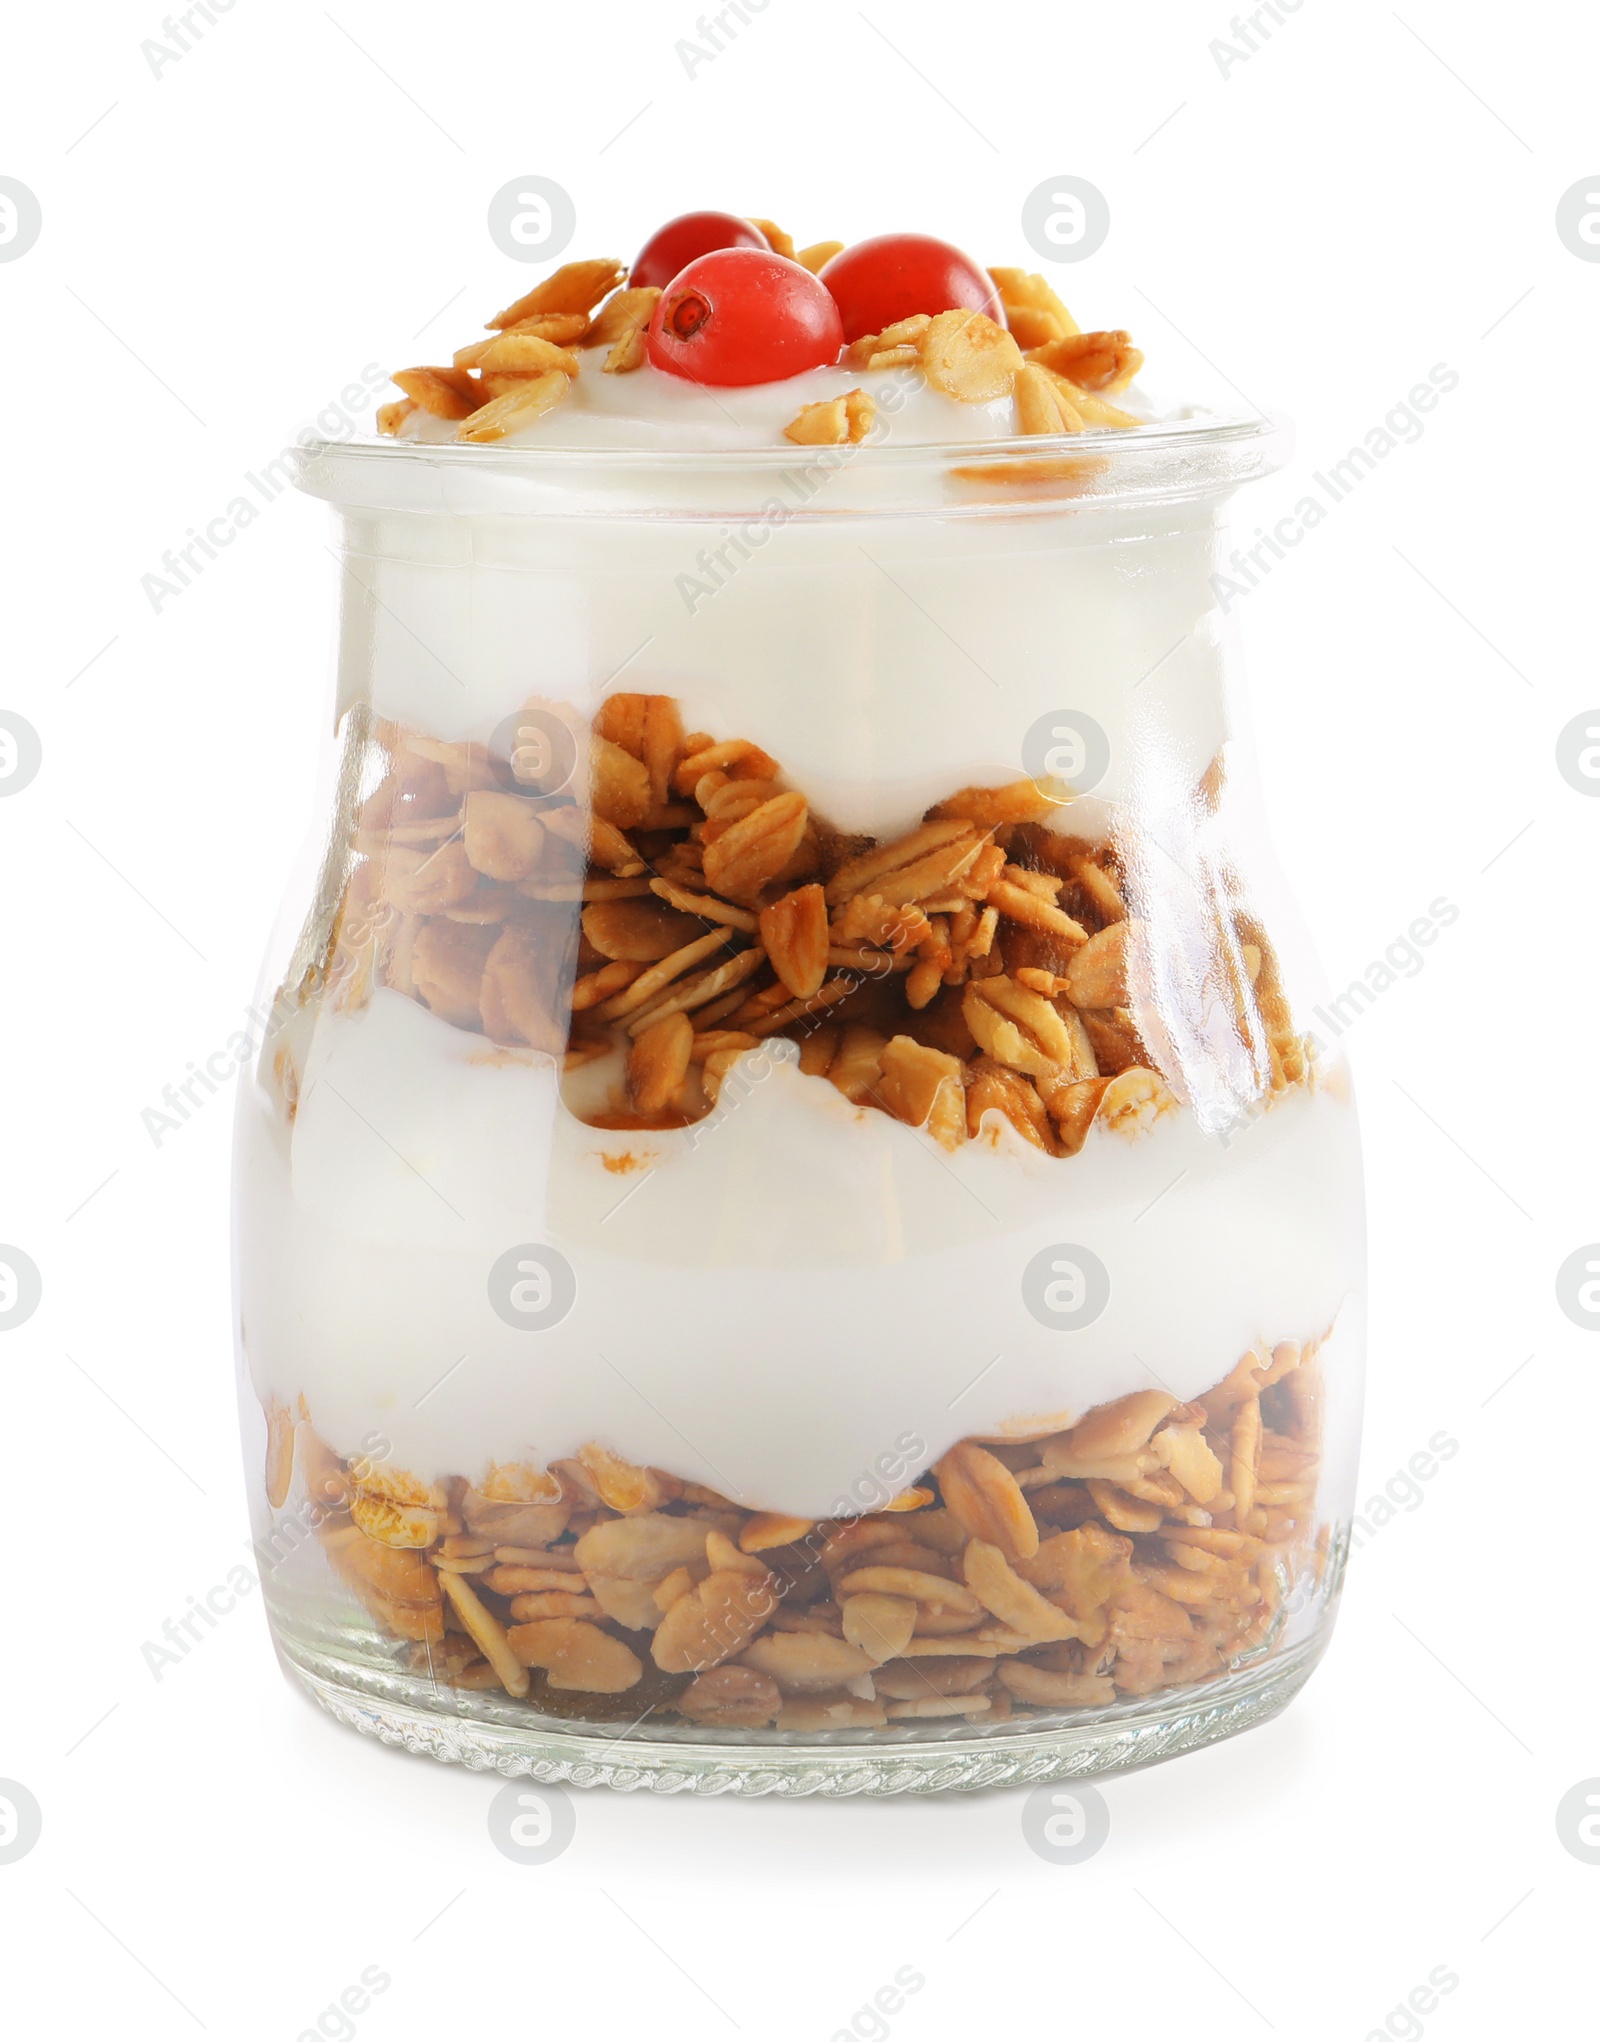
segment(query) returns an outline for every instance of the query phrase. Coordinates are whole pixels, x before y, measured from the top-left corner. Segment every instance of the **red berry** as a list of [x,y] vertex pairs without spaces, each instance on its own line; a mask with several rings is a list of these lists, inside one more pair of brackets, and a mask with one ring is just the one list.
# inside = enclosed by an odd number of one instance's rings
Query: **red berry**
[[826,264],[819,274],[838,304],[847,344],[914,314],[935,314],[952,309],[977,309],[1004,326],[1004,314],[994,284],[983,268],[950,243],[916,233],[877,236],[848,246]]
[[763,233],[749,221],[726,212],[699,211],[677,216],[658,229],[645,244],[632,267],[628,281],[634,287],[666,287],[691,260],[715,250],[734,247],[764,250],[770,246]]
[[655,305],[646,340],[653,365],[705,385],[751,385],[780,380],[837,360],[843,345],[838,309],[826,287],[800,265],[765,249],[723,248],[697,258],[674,278]]

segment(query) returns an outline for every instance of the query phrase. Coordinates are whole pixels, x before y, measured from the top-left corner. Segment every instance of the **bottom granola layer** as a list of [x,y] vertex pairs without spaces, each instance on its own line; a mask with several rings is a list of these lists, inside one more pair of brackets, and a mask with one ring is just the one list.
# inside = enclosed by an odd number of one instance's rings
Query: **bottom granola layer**
[[315,1432],[307,1405],[268,1404],[267,1494],[275,1512],[288,1503],[298,1472],[303,1511],[336,1572],[416,1673],[443,1688],[501,1691],[552,1717],[603,1722],[677,1718],[702,1726],[820,1733],[947,1717],[997,1723],[1019,1712],[1093,1708],[1213,1678],[1275,1641],[1286,1597],[1325,1569],[1331,1530],[1316,1516],[1323,1392],[1318,1343],[1285,1343],[1244,1358],[1217,1387],[1188,1405],[1152,1388],[1095,1408],[1072,1428],[1023,1442],[964,1439],[905,1488],[859,1513],[814,1521],[742,1508],[702,1485],[624,1461],[597,1444],[544,1469],[524,1462],[494,1465],[479,1479],[420,1480],[372,1458],[340,1459]]

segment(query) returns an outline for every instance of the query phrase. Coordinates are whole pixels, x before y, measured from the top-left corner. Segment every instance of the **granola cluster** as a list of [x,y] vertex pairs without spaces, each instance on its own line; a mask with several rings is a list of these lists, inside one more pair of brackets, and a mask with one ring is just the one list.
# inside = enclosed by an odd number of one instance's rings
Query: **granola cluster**
[[[777,761],[751,742],[686,731],[673,697],[622,693],[606,701],[591,729],[562,711],[582,751],[567,791],[535,802],[485,746],[380,729],[384,775],[360,808],[333,963],[334,998],[359,1003],[380,983],[417,1000],[456,1026],[562,1057],[568,1071],[610,1056],[618,1067],[612,1091],[575,1107],[590,1124],[615,1129],[678,1128],[708,1113],[738,1058],[776,1036],[797,1042],[801,1072],[832,1083],[853,1105],[884,1111],[953,1149],[980,1135],[991,1112],[1053,1158],[1077,1154],[1096,1120],[1131,1137],[1178,1108],[1163,1071],[1158,1003],[1146,998],[1153,942],[1121,844],[1059,834],[1046,821],[1067,790],[1030,781],[956,791],[893,843],[840,834],[784,781]],[[1240,902],[1219,894],[1195,946],[1206,959],[1194,991],[1209,1020],[1227,1013],[1265,1100],[1307,1079],[1311,1070],[1265,933]],[[529,708],[531,739],[555,712],[549,704]]]
[[[1128,429],[1143,421],[1109,401],[1130,384],[1145,359],[1123,329],[1084,333],[1044,276],[1009,266],[989,270],[1003,305],[1004,325],[977,311],[957,310],[908,318],[850,345],[842,366],[870,370],[918,368],[932,388],[957,401],[975,403],[1013,397],[1015,429],[1022,437],[1082,433],[1087,426]],[[455,425],[457,441],[487,445],[521,432],[567,399],[586,351],[604,350],[602,374],[628,373],[646,363],[645,333],[661,290],[628,286],[622,263],[606,258],[568,262],[486,323],[491,337],[457,350],[449,364],[401,369],[392,376],[404,397],[378,409],[379,433],[398,436],[418,411]],[[803,407],[784,428],[784,437],[801,445],[841,445],[861,442],[872,430],[878,407],[865,389]],[[754,220],[775,251],[817,273],[845,244],[828,240],[800,250],[772,221]]]
[[591,1445],[550,1466],[493,1464],[481,1478],[426,1481],[373,1461],[341,1461],[316,1434],[305,1407],[270,1406],[267,1492],[275,1511],[289,1500],[296,1466],[329,1560],[383,1630],[409,1644],[409,1664],[440,1686],[503,1691],[550,1714],[634,1720],[675,1715],[705,1726],[819,1732],[951,1717],[1000,1722],[1020,1709],[1090,1708],[1212,1678],[1274,1641],[1286,1594],[1323,1576],[1330,1538],[1315,1520],[1322,1402],[1319,1342],[1246,1354],[1223,1383],[1188,1405],[1151,1388],[1093,1409],[1073,1428],[1024,1443],[964,1440],[880,1511],[820,1522],[739,1508],[714,1491]]

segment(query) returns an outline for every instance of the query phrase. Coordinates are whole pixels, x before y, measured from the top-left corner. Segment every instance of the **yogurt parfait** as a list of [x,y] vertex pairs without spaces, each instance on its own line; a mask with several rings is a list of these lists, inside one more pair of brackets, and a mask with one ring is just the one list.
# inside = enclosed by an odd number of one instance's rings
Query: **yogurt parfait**
[[1360,1396],[1364,1245],[1356,1120],[1344,1064],[1306,1026],[1321,983],[1267,843],[1232,684],[1236,651],[1211,589],[1226,498],[1275,461],[1271,425],[1155,403],[1126,330],[1083,330],[1046,280],[915,233],[797,247],[774,222],[708,211],[667,223],[636,257],[561,265],[445,362],[399,370],[371,437],[309,448],[300,481],[341,517],[344,612],[321,823],[268,961],[265,1040],[240,1089],[236,1213],[241,1387],[265,1595],[284,1664],[341,1721],[437,1756],[584,1783],[826,1794],[1036,1780],[1140,1763],[1244,1728],[1284,1705],[1326,1642],[1342,1570]]

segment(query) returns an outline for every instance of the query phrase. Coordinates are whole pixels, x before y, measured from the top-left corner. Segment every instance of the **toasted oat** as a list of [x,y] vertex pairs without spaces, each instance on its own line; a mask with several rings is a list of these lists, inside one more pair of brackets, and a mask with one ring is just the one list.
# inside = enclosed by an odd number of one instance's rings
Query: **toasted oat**
[[845,400],[848,441],[857,445],[868,438],[876,421],[877,403],[863,390],[858,388],[846,393]]
[[347,1564],[366,1583],[393,1601],[437,1602],[441,1592],[423,1553],[418,1549],[396,1547],[371,1538],[358,1524],[344,1517],[329,1517],[317,1525],[317,1536],[332,1559],[343,1568]]
[[872,1564],[850,1570],[839,1578],[838,1588],[843,1595],[851,1597],[868,1595],[907,1600],[913,1604],[937,1610],[978,1615],[980,1608],[977,1598],[962,1585],[939,1574],[912,1567]]
[[813,274],[818,274],[835,255],[842,252],[846,244],[840,241],[825,240],[810,245],[796,252],[794,259]]
[[477,444],[495,442],[524,429],[564,399],[570,387],[569,378],[559,370],[550,370],[543,374],[518,379],[518,385],[464,417],[457,429],[456,439]]
[[509,307],[486,322],[491,329],[506,329],[535,315],[588,313],[622,282],[626,273],[623,265],[613,259],[591,259],[564,264]]
[[1022,342],[1032,361],[1064,377],[1085,391],[1114,394],[1127,386],[1137,374],[1145,359],[1125,330],[1077,333],[1040,343]]
[[265,1409],[267,1432],[265,1487],[269,1507],[278,1510],[287,1499],[292,1481],[295,1443],[295,1419],[290,1409],[275,1398],[269,1397]]
[[[845,1549],[844,1556],[851,1566],[897,1567],[906,1568],[953,1582],[958,1579],[958,1571],[950,1554],[913,1536],[919,1526],[893,1526],[881,1517],[872,1521],[887,1531],[887,1536],[861,1550]],[[828,1568],[836,1568],[844,1563],[831,1545],[823,1563]]]
[[990,1660],[998,1656],[1002,1648],[998,1639],[982,1637],[974,1631],[944,1636],[924,1635],[914,1636],[902,1650],[901,1659],[905,1661],[928,1659],[945,1661],[953,1657],[962,1661],[972,1657]]
[[510,1598],[510,1615],[515,1622],[521,1623],[556,1617],[599,1619],[604,1617],[600,1605],[590,1596],[568,1590],[521,1591]]
[[680,794],[692,795],[708,773],[723,772],[730,778],[774,780],[778,771],[777,762],[748,740],[702,741],[700,733],[684,738],[684,755],[673,773],[673,785]]
[[1022,352],[1009,332],[979,311],[955,310],[936,314],[920,341],[920,359],[929,383],[943,393],[966,402],[986,402],[1008,394],[1023,363]]
[[446,1555],[436,1548],[429,1553],[429,1563],[442,1571],[475,1576],[485,1575],[493,1569],[492,1555],[457,1557]]
[[473,349],[478,370],[486,375],[490,372],[522,376],[540,375],[558,369],[571,378],[579,375],[580,365],[576,354],[531,331],[505,332]]
[[918,1610],[916,1599],[874,1592],[848,1595],[841,1605],[842,1630],[845,1639],[877,1663],[899,1656],[914,1632]]
[[758,924],[756,914],[734,907],[712,896],[691,892],[658,878],[650,881],[650,890],[672,907],[701,920],[710,920],[748,934],[755,934]]
[[946,889],[970,868],[985,843],[974,826],[958,818],[926,823],[895,843],[877,847],[841,865],[824,887],[829,905],[838,905],[858,894],[870,894],[890,908],[906,907]]
[[1028,1503],[1012,1473],[993,1452],[968,1440],[959,1444],[937,1464],[936,1471],[946,1510],[972,1535],[996,1545],[1009,1560],[1025,1559],[1038,1551],[1039,1532]]
[[762,1018],[751,1018],[748,1024],[751,1033],[759,1037],[769,1036],[810,1015],[816,1014],[849,997],[859,989],[861,979],[851,973],[837,978],[826,980],[818,992],[806,1000],[793,1000]]
[[590,1442],[579,1448],[577,1459],[599,1498],[610,1508],[626,1515],[652,1512],[665,1498],[664,1480],[654,1470],[635,1466],[598,1443]]
[[692,917],[649,899],[593,903],[582,911],[582,930],[588,941],[608,959],[646,964],[657,963],[705,932]]
[[626,1086],[630,1105],[641,1115],[656,1115],[679,1104],[690,1063],[694,1029],[686,1014],[678,1011],[644,1028],[634,1042],[627,1059]]
[[624,989],[643,973],[645,967],[638,963],[613,962],[579,977],[574,983],[570,1000],[571,1009],[575,1015],[597,1006]]
[[[1111,404],[1107,400],[1045,367],[1043,372],[1051,378],[1061,399],[1079,415],[1085,423],[1122,430],[1132,429],[1143,423],[1137,416]],[[1043,367],[1037,361],[1034,366]]]
[[1054,1154],[1056,1147],[1051,1119],[1035,1088],[1026,1078],[987,1057],[979,1057],[971,1067],[973,1075],[966,1094],[967,1129],[970,1138],[978,1138],[986,1112],[997,1111],[1024,1140],[1048,1154]]
[[679,1567],[704,1563],[705,1526],[691,1518],[648,1514],[612,1519],[596,1524],[579,1538],[575,1551],[586,1583],[609,1617],[631,1629],[653,1628],[661,1615],[651,1596],[654,1585]]
[[[906,1654],[874,1671],[874,1687],[880,1698],[906,1700],[973,1693],[988,1684],[995,1674],[991,1656],[959,1656],[959,1645],[947,1656],[918,1658],[911,1664]],[[918,1654],[928,1641],[912,1641]]]
[[783,429],[784,437],[794,443],[806,445],[844,445],[849,439],[848,421],[844,396],[806,404]]
[[667,1673],[703,1672],[739,1654],[764,1626],[778,1604],[778,1588],[774,1577],[759,1565],[753,1573],[742,1567],[714,1570],[693,1592],[676,1600],[664,1614],[656,1631],[651,1652],[658,1666]]
[[992,1698],[984,1693],[952,1696],[925,1696],[915,1700],[892,1703],[885,1712],[891,1721],[958,1717],[975,1718],[989,1714],[992,1707]]
[[465,370],[454,367],[437,366],[406,369],[395,372],[392,379],[414,404],[431,415],[449,421],[464,420],[480,407],[483,401],[483,393]]
[[[580,340],[590,323],[586,313],[532,313],[500,330],[508,334],[530,334],[565,348]],[[457,351],[454,360],[458,366],[472,358],[479,348],[493,347],[495,336],[491,331],[491,338],[471,348]]]
[[991,831],[1011,824],[1035,821],[1047,812],[1051,804],[1032,779],[1024,779],[1001,786],[965,788],[946,798],[929,811],[928,821],[950,819],[969,822],[982,830]]
[[643,1664],[627,1646],[589,1621],[571,1617],[554,1617],[517,1624],[507,1633],[508,1647],[522,1667],[542,1667],[551,1689],[603,1694],[623,1692],[635,1685],[643,1675]]
[[1108,1705],[1116,1699],[1116,1686],[1110,1676],[1072,1671],[1054,1672],[1022,1660],[1005,1661],[998,1670],[998,1678],[1017,1700],[1031,1705],[1053,1707],[1090,1707]]
[[858,938],[870,946],[885,946],[896,957],[920,948],[931,937],[931,924],[925,911],[918,905],[891,906],[879,894],[865,891],[854,894],[835,909],[830,925],[831,943],[843,947]]
[[804,405],[783,431],[786,438],[798,444],[823,445],[857,444],[868,436],[876,415],[876,404],[864,391],[857,389],[841,396]]
[[[934,1491],[929,1488],[913,1485],[890,1498],[882,1507],[884,1513],[899,1514],[924,1511],[935,1501]],[[913,1528],[920,1537],[928,1519],[924,1518]]]
[[753,905],[762,888],[782,876],[801,847],[808,819],[808,806],[804,795],[794,792],[777,794],[734,823],[705,846],[704,867],[707,882],[716,891],[746,905]]
[[1207,1443],[1202,1426],[1170,1424],[1157,1431],[1152,1437],[1151,1446],[1161,1464],[1171,1472],[1189,1495],[1202,1505],[1213,1501],[1223,1485],[1222,1465]]
[[421,408],[414,400],[408,398],[379,406],[376,413],[376,423],[378,434],[386,436],[398,436],[407,420]]
[[1100,1102],[1099,1117],[1102,1123],[1125,1139],[1133,1140],[1151,1131],[1162,1119],[1175,1116],[1178,1110],[1177,1099],[1156,1074],[1142,1067],[1136,1066],[1123,1071],[1109,1081]]
[[822,887],[813,883],[787,894],[759,912],[760,937],[774,969],[784,986],[798,999],[809,999],[822,985],[829,964],[828,915]]
[[644,1008],[697,964],[729,948],[726,932],[718,928],[678,948],[652,966],[621,994],[598,1009],[597,1016],[603,1021],[619,1020]]
[[963,1552],[962,1561],[966,1582],[986,1608],[1004,1624],[1038,1642],[1079,1637],[1082,1631],[1077,1622],[1051,1603],[1015,1571],[998,1547],[973,1537]]
[[502,1626],[461,1576],[447,1573],[439,1577],[442,1590],[468,1634],[492,1667],[507,1693],[519,1698],[528,1695],[530,1684],[525,1661],[513,1649]]
[[784,1700],[775,1724],[778,1729],[806,1733],[818,1733],[883,1727],[887,1719],[882,1704],[846,1693],[824,1693],[787,1696]]
[[726,1571],[743,1572],[756,1578],[765,1578],[767,1572],[766,1563],[734,1542],[725,1531],[711,1523],[706,1532],[706,1563],[711,1572]]
[[431,848],[390,843],[375,871],[384,900],[391,906],[405,913],[438,914],[465,900],[476,888],[478,877],[458,837]]
[[1147,1388],[1096,1407],[1075,1426],[1062,1442],[1047,1442],[1043,1450],[1044,1461],[1062,1475],[1097,1474],[1102,1463],[1134,1456],[1147,1444],[1158,1425],[1175,1409],[1176,1401],[1167,1391]]
[[1068,995],[1079,1009],[1106,1009],[1124,1006],[1128,996],[1129,948],[1143,930],[1143,923],[1127,917],[1100,930],[1072,955],[1067,967]]
[[746,1554],[756,1554],[774,1547],[794,1543],[811,1530],[815,1520],[768,1512],[755,1512],[746,1520],[740,1531],[739,1546]]
[[935,1468],[946,1509],[971,1538],[983,1538],[1004,1552],[1009,1560],[1022,1560],[1039,1549],[1039,1527],[1013,1473],[994,1453],[970,1440],[962,1440]]
[[1018,431],[1024,435],[1035,436],[1081,432],[1084,428],[1084,417],[1069,400],[1056,380],[1031,361],[1017,371],[1014,390]]
[[805,1037],[800,1046],[799,1067],[803,1074],[810,1076],[825,1077],[837,1052],[842,1032],[836,1023],[819,1022]]
[[524,796],[489,790],[473,790],[466,795],[462,808],[463,840],[466,855],[475,870],[499,881],[517,881],[528,877],[538,863],[545,833],[536,811]]
[[750,224],[763,234],[774,252],[790,260],[796,259],[795,246],[791,236],[771,220],[754,216],[747,216]]
[[642,366],[646,358],[645,336],[655,305],[661,294],[658,287],[633,287],[618,290],[604,302],[583,334],[579,345],[585,348],[604,346],[609,350],[603,369],[605,373],[625,373]]
[[877,334],[863,336],[850,345],[844,358],[847,365],[854,367],[883,367],[920,361],[920,345],[933,323],[930,315],[918,314],[894,323]]
[[649,770],[643,762],[597,733],[593,740],[591,754],[591,800],[596,815],[623,831],[639,826],[649,813],[654,799]]
[[522,1550],[503,1548],[496,1551],[492,1570],[485,1578],[486,1585],[497,1593],[510,1596],[542,1592],[585,1593],[587,1587],[577,1566],[564,1567],[547,1564],[548,1556],[540,1552],[535,1554],[532,1564],[522,1559],[510,1564],[499,1557],[502,1552]]
[[1125,919],[1127,908],[1122,893],[1114,878],[1095,858],[1086,855],[1068,859],[1068,872],[1088,898],[1095,913],[1107,924]]
[[1022,347],[1029,348],[1066,336],[1075,335],[1079,329],[1073,316],[1042,274],[1029,273],[1017,268],[990,268],[989,273],[1001,296],[1010,329]]
[[900,1035],[890,1039],[881,1052],[879,1078],[873,1094],[875,1101],[897,1118],[914,1127],[925,1128],[941,1146],[950,1149],[959,1147],[966,1134],[964,1097],[959,1059]]
[[679,981],[627,1021],[629,1033],[636,1037],[647,1027],[672,1014],[712,1010],[713,1002],[719,1011],[724,1004],[723,994],[737,1000],[741,995],[735,990],[756,973],[765,962],[765,953],[758,947],[726,958],[709,971]]
[[875,1662],[855,1645],[820,1632],[792,1633],[767,1632],[745,1647],[739,1663],[769,1676],[786,1695],[828,1691],[871,1671]]
[[1235,1522],[1241,1527],[1245,1527],[1254,1506],[1257,1482],[1257,1463],[1262,1440],[1261,1410],[1259,1398],[1252,1397],[1240,1405],[1233,1419],[1230,1443],[1230,1485],[1233,1493]]
[[419,1549],[429,1547],[439,1535],[441,1520],[437,1510],[396,1502],[385,1496],[358,1489],[351,1497],[349,1505],[352,1520],[368,1538],[391,1547]]
[[859,1104],[875,1095],[880,1082],[883,1053],[887,1046],[887,1039],[873,1029],[860,1025],[850,1025],[844,1029],[838,1050],[827,1071],[828,1080],[852,1103]]
[[691,1720],[720,1728],[765,1727],[774,1721],[783,1703],[779,1688],[769,1677],[749,1667],[724,1665],[701,1673],[678,1699],[677,1708]]
[[692,1593],[696,1586],[696,1577],[687,1565],[681,1565],[655,1585],[652,1591],[652,1599],[663,1616],[683,1597]]
[[1059,1011],[1046,999],[1002,973],[969,983],[962,1002],[963,1019],[980,1047],[997,1062],[1028,1075],[1050,1077],[1075,1075],[1074,1041]]
[[551,980],[551,960],[542,953],[530,930],[511,924],[502,929],[486,959],[480,991],[480,1010],[484,1031],[494,1042],[523,1043],[555,1055],[564,1045],[565,1029],[557,1017],[557,987]]
[[1158,1529],[1162,1521],[1163,1509],[1160,1504],[1145,1503],[1111,1481],[1097,1478],[1086,1478],[1085,1485],[1101,1516],[1117,1530],[1132,1533],[1152,1532]]

